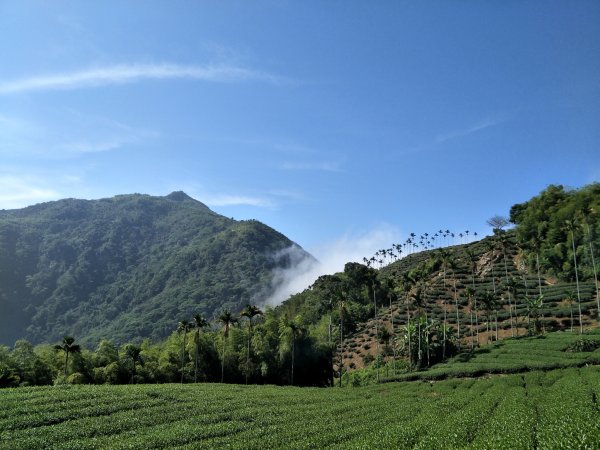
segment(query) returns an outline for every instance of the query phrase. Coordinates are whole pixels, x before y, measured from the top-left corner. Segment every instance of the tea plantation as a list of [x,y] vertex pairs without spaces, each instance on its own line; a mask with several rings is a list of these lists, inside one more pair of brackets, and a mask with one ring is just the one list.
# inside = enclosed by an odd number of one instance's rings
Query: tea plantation
[[65,386],[7,389],[0,392],[0,449],[88,449],[103,448],[126,449],[169,448],[482,448],[600,448],[600,369],[597,365],[487,377],[389,383],[367,387],[335,389],[211,384],[107,386]]

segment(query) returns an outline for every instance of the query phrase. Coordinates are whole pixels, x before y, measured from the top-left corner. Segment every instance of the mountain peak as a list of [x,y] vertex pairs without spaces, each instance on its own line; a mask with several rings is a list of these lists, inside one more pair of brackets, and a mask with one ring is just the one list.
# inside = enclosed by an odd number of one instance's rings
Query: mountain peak
[[174,201],[178,201],[195,200],[192,198],[184,192],[182,191],[175,191],[166,196],[166,198]]

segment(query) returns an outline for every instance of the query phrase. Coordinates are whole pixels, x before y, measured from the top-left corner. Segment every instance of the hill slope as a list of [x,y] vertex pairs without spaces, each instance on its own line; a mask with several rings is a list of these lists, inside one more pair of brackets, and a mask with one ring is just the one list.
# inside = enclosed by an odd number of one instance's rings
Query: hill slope
[[[271,292],[272,270],[294,264],[286,249],[296,245],[280,233],[257,221],[236,221],[219,215],[182,192],[175,192],[163,198],[136,194],[92,201],[69,199],[41,204],[18,210],[0,211],[0,343],[11,343],[18,338],[26,338],[33,342],[55,341],[65,334],[75,334],[83,343],[92,343],[107,337],[118,342],[137,341],[145,337],[162,338],[171,332],[179,320],[200,311],[210,317],[224,307],[239,309],[247,302],[259,300]],[[303,257],[312,258],[301,250]]]

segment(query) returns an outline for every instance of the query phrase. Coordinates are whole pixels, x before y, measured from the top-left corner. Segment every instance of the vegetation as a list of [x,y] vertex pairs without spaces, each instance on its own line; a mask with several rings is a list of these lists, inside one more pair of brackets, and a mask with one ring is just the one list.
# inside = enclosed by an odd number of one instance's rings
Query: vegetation
[[[561,211],[573,211],[573,217],[579,217],[571,204],[576,203],[587,211],[584,228],[569,218],[556,222],[553,215],[548,216],[551,224],[540,228],[552,230],[564,240],[555,245],[564,249],[561,259],[554,255],[553,261],[568,272],[572,262],[579,262],[573,279],[558,269],[547,270],[546,236],[527,241],[529,217],[535,217],[537,208],[552,209],[552,202],[545,200],[540,207],[538,198],[512,208],[511,219],[517,224],[514,230],[505,230],[508,220],[499,215],[489,219],[494,235],[483,240],[449,247],[452,233],[448,230],[407,240],[364,260],[365,264],[347,263],[342,273],[320,277],[306,290],[293,296],[275,309],[262,310],[247,301],[244,309],[225,306],[216,311],[212,323],[198,310],[176,317],[166,340],[132,340],[127,344],[139,347],[139,353],[119,342],[120,334],[101,341],[94,352],[85,349],[79,354],[65,353],[64,363],[59,366],[56,361],[58,353],[48,354],[44,345],[36,347],[22,340],[11,351],[7,346],[0,354],[0,363],[4,374],[0,381],[5,386],[21,384],[48,384],[53,382],[116,383],[215,381],[331,386],[336,377],[342,385],[345,374],[370,365],[377,380],[426,369],[467,349],[475,354],[480,346],[507,336],[540,335],[552,330],[584,331],[596,325],[598,293],[592,256],[596,241],[595,191],[593,185],[577,192],[551,186],[539,198],[550,195]],[[189,207],[195,210],[199,207],[192,199],[158,199],[166,203],[191,202]],[[465,230],[459,238],[463,241],[468,234]],[[411,254],[399,259],[404,250]],[[178,322],[179,333],[173,333]],[[104,356],[110,347],[110,357]],[[416,251],[421,246],[428,250]]]
[[51,448],[218,448],[405,448],[596,448],[600,439],[600,414],[597,400],[600,395],[600,372],[595,366],[534,372],[482,379],[455,379],[429,383],[403,382],[352,389],[328,389],[210,384],[198,385],[71,386],[8,389],[2,392],[3,409],[0,413],[0,448],[12,449]]
[[[248,302],[261,302],[272,292],[273,269],[290,267],[293,257],[311,257],[278,232],[256,221],[236,221],[221,216],[179,191],[164,197],[128,195],[94,201],[69,199],[41,204],[18,210],[0,210],[0,343],[11,344],[21,337],[34,343],[55,342],[65,335],[74,335],[82,345],[96,346],[101,339],[109,339],[120,345],[130,341],[139,344],[145,337],[157,341],[168,336],[181,318],[200,313],[209,318],[215,317],[224,308],[239,310]],[[295,252],[283,251],[295,247]]]

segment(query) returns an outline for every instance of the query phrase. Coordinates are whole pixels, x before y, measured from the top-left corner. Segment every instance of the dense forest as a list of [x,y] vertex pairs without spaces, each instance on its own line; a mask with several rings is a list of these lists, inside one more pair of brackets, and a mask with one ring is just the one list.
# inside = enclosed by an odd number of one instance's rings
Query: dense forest
[[144,338],[163,339],[169,335],[181,317],[201,313],[211,318],[223,308],[241,309],[246,302],[262,302],[272,292],[272,270],[291,266],[290,253],[281,251],[293,247],[299,248],[293,255],[312,258],[283,235],[257,221],[237,221],[219,215],[182,192],[176,192],[164,197],[141,195],[127,195],[92,201],[69,199],[41,204],[18,210],[0,210],[0,343],[11,344],[17,339],[25,338],[34,343],[56,341],[66,334],[75,334],[83,344],[95,345],[105,337],[119,343],[132,342],[140,343]]
[[309,385],[330,385],[336,380],[354,383],[353,374],[367,371],[372,379],[380,380],[384,366],[392,375],[424,369],[461,351],[472,351],[478,347],[505,337],[542,334],[553,329],[580,333],[599,325],[600,297],[598,291],[596,260],[599,232],[600,184],[593,184],[578,190],[567,190],[560,186],[551,186],[530,201],[511,207],[510,218],[496,216],[487,220],[493,234],[483,239],[458,245],[444,245],[444,239],[424,241],[424,250],[417,249],[413,237],[403,244],[392,244],[392,250],[378,250],[379,258],[364,257],[364,264],[347,263],[343,272],[319,277],[308,289],[292,296],[279,307],[262,310],[253,303],[234,309],[225,304],[211,323],[199,308],[187,314],[174,314],[175,321],[166,340],[147,340],[116,345],[114,339],[101,340],[93,351],[80,346],[72,337],[66,336],[60,344],[35,346],[24,340],[17,341],[14,348],[0,347],[0,383],[4,386],[23,384],[74,383],[124,383],[212,381]]

